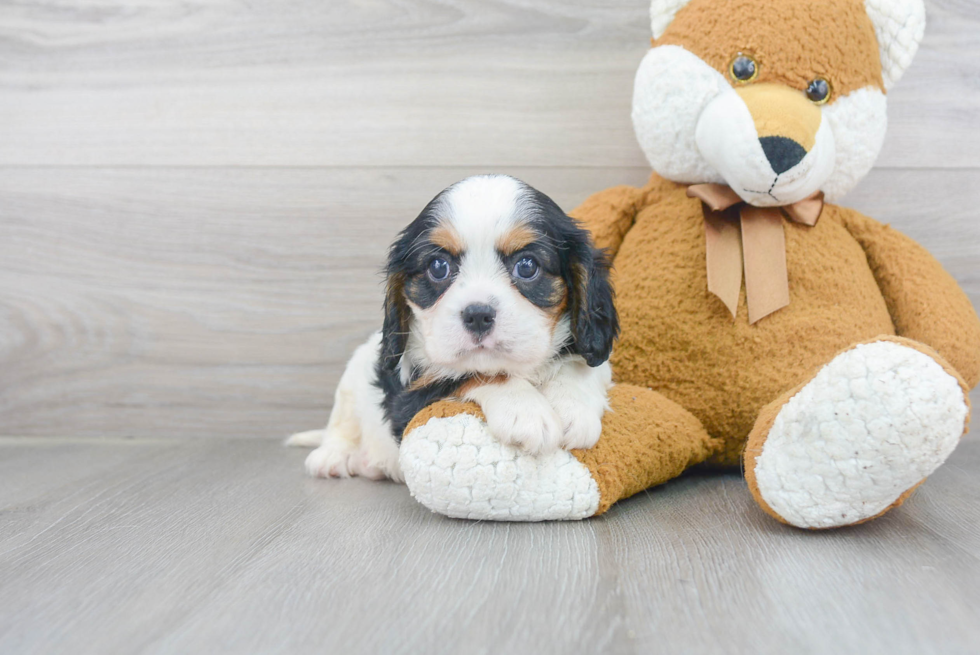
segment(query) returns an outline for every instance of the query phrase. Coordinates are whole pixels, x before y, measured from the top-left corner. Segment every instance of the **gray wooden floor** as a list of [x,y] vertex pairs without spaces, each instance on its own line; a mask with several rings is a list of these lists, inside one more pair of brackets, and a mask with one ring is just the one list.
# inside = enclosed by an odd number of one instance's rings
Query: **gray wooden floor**
[[980,643],[980,443],[970,440],[904,507],[871,524],[831,532],[806,532],[778,525],[754,506],[739,475],[692,475],[619,504],[602,518],[578,523],[498,524],[457,521],[431,514],[415,502],[402,485],[361,481],[317,481],[298,475],[304,451],[284,449],[269,441],[0,438],[0,652],[5,653],[679,653],[978,653]]

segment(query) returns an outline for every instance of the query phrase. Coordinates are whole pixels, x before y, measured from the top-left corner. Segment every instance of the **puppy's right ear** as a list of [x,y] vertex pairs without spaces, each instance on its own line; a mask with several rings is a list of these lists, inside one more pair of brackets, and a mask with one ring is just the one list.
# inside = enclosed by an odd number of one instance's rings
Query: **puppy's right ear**
[[400,360],[406,348],[410,324],[411,311],[405,299],[405,275],[400,272],[391,272],[389,268],[384,305],[384,318],[382,332],[382,340],[379,367],[382,371],[393,374],[397,371]]
[[398,373],[401,358],[407,346],[412,312],[407,302],[406,287],[409,281],[409,262],[412,257],[413,250],[418,248],[419,241],[432,222],[431,218],[441,198],[442,193],[430,201],[415,220],[400,233],[389,249],[385,271],[386,285],[381,351],[377,369],[384,376]]

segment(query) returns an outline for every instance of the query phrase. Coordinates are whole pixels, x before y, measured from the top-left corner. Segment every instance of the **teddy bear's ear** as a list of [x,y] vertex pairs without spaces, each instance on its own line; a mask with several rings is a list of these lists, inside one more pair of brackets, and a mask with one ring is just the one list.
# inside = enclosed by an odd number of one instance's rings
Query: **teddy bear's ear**
[[901,77],[910,64],[917,50],[924,33],[926,18],[923,0],[865,0],[866,10],[873,23],[879,46],[883,80],[886,90],[891,88]]
[[691,0],[652,0],[650,10],[652,34],[654,39],[659,39],[672,21],[679,10],[688,4]]

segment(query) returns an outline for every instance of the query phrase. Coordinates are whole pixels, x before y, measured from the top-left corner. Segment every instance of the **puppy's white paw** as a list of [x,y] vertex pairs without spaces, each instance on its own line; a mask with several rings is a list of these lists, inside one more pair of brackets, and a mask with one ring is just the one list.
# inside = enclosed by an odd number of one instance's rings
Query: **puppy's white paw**
[[306,470],[312,477],[333,478],[345,478],[358,476],[373,480],[382,480],[389,478],[397,482],[404,481],[398,459],[398,447],[394,440],[386,433],[373,438],[361,439],[356,443],[328,431],[324,443],[309,454],[305,461]]
[[482,407],[491,433],[501,442],[519,447],[531,454],[544,454],[558,450],[563,434],[561,421],[550,403],[537,390],[519,394],[504,394],[488,398]]
[[310,452],[305,461],[306,470],[310,476],[326,478],[330,477],[347,478],[358,473],[351,470],[349,463],[354,453],[354,449],[350,444],[337,440],[328,440],[324,444]]
[[379,481],[387,478],[386,472],[363,451],[355,454],[348,460],[348,469],[351,473],[351,475],[363,477],[372,480]]
[[386,436],[385,441],[371,446],[363,443],[359,450],[351,455],[347,465],[351,475],[363,477],[377,481],[388,479],[398,482],[404,482],[404,477],[401,471],[398,456],[398,447],[392,438]]
[[611,386],[611,368],[607,362],[597,367],[591,368],[580,358],[571,358],[564,362],[557,375],[542,387],[542,393],[554,408],[562,423],[563,434],[559,444],[566,449],[587,449],[595,446],[602,432],[602,418],[608,407],[608,391]]
[[600,438],[602,427],[601,417],[604,410],[597,411],[593,408],[585,406],[567,406],[556,408],[563,427],[563,435],[560,441],[560,447],[567,449],[587,449],[593,447]]

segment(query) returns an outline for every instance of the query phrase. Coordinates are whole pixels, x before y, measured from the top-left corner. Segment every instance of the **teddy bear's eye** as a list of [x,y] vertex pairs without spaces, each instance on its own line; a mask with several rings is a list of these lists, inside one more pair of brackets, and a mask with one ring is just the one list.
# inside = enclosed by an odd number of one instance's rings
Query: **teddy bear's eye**
[[817,104],[823,104],[827,102],[831,95],[831,85],[826,79],[818,77],[810,82],[806,90],[807,97],[813,102]]
[[740,82],[747,82],[756,78],[758,74],[758,66],[754,59],[744,54],[740,54],[731,62],[729,70],[730,74],[733,79]]

